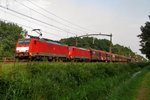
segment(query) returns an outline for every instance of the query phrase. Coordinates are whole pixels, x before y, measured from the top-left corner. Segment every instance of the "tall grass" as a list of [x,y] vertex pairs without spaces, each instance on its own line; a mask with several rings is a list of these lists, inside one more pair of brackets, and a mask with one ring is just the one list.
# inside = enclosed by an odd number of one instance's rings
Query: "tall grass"
[[38,62],[30,62],[32,63],[22,64],[1,64],[0,67],[0,97],[5,100],[9,99],[18,100],[68,100],[109,100],[109,98],[118,85],[122,84],[123,83],[130,78],[133,74],[141,69],[147,64],[143,63],[72,63],[74,62],[68,63],[58,63]]
[[[109,100],[136,100],[136,99],[139,89],[141,86],[143,79],[145,76],[149,71],[150,66],[149,63],[147,67],[145,64],[146,67],[141,70],[138,72],[137,71],[134,75],[133,74],[131,78],[119,85],[109,97]],[[147,81],[149,81],[148,79]]]

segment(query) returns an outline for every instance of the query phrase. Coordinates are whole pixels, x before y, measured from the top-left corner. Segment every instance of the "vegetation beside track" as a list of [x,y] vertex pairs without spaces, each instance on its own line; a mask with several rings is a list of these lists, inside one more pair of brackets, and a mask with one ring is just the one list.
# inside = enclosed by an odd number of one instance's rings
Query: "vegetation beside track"
[[[142,96],[147,96],[145,97],[143,98],[147,98],[148,95],[146,94],[149,94],[145,92],[145,93],[142,93],[141,89],[143,88],[150,91],[150,87],[149,90],[147,86],[150,86],[147,84],[150,84],[150,78],[149,80],[147,76],[145,79],[145,76],[148,75],[146,74],[150,72],[150,66],[146,66],[146,67],[134,74],[133,75],[130,79],[124,82],[117,87],[114,91],[109,98],[109,100],[148,100],[150,99],[141,99],[144,97]],[[144,83],[143,80],[144,80],[147,79]],[[145,94],[143,95],[141,94]]]
[[59,63],[37,62],[30,62],[32,63],[10,64],[0,64],[0,97],[3,99],[17,99],[24,100],[22,99],[29,100],[31,99],[40,100],[50,99],[55,100],[84,100],[82,99],[91,100],[109,100],[114,97],[114,90],[117,90],[118,86],[120,86],[123,84],[133,76],[133,74],[139,71],[147,65],[147,63],[63,63],[59,62]]
[[138,91],[137,92],[134,100],[150,100],[150,66],[143,72],[144,74],[142,78],[142,81],[138,83],[140,83],[140,85],[138,88]]

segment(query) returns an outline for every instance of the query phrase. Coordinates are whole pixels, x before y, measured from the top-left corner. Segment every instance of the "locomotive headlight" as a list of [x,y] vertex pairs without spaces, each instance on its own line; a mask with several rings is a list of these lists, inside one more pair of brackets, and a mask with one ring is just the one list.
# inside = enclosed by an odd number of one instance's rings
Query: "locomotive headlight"
[[29,49],[29,47],[17,47],[16,50],[20,52],[27,52]]
[[32,53],[30,51],[29,55],[32,56]]

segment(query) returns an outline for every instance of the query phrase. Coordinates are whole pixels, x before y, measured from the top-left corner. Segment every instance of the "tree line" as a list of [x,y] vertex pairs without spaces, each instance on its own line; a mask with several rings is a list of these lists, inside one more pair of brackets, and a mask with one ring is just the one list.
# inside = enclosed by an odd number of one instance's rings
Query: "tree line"
[[[77,44],[78,47],[89,48],[93,48],[99,50],[103,50],[109,52],[110,46],[111,44],[112,46],[112,52],[118,54],[129,56],[132,56],[136,54],[128,47],[123,46],[118,44],[114,44],[109,41],[110,40],[105,39],[101,39],[90,37],[82,37],[84,38],[76,37],[78,38],[74,37],[70,37],[70,38],[61,39],[60,42],[60,43],[65,44],[72,46],[76,45]],[[78,42],[76,44],[76,39]]]
[[141,34],[137,36],[141,39],[140,41],[140,45],[141,47],[140,51],[141,51],[143,55],[144,53],[149,60],[150,60],[150,23],[148,20],[143,27],[142,25],[140,29],[141,29]]
[[24,29],[16,24],[3,21],[0,21],[0,56],[13,56],[15,53],[15,46],[18,39],[18,38],[22,38],[22,35],[20,34],[22,31]]

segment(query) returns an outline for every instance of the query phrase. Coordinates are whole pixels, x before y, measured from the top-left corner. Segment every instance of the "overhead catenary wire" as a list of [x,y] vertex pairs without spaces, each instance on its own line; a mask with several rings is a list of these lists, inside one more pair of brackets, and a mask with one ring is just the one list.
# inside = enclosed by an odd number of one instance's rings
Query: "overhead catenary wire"
[[2,5],[0,5],[0,8],[2,8],[10,11],[17,14],[21,15],[25,17],[36,21],[44,24],[52,27],[56,28],[65,32],[67,32],[71,34],[76,35],[75,33],[72,33],[66,30],[56,26],[48,23],[40,20],[27,15],[14,10],[6,7]]
[[[25,20],[25,21],[30,21],[26,19],[11,13],[7,12],[7,14],[9,14],[16,17]],[[30,28],[30,29],[35,29],[32,27],[15,22],[14,22],[17,23],[18,25],[21,25]],[[55,34],[50,32],[45,32],[51,34],[51,35],[59,36],[59,37],[62,37],[62,36],[60,36],[60,34]],[[31,22],[35,24],[39,24],[34,22]],[[6,20],[6,19],[3,19],[3,20]],[[42,26],[45,27],[45,26]],[[54,30],[52,29],[52,30]],[[1,18],[2,19],[2,18]],[[7,20],[8,21],[8,20]],[[41,26],[41,25],[40,25]]]
[[43,16],[48,19],[60,24],[61,25],[62,25],[70,29],[74,29],[79,31],[85,33],[85,31],[75,28],[60,22],[52,18],[51,18],[48,16],[44,14],[39,12],[40,11],[37,11],[34,9],[30,7],[29,7],[22,3],[16,0],[15,0],[16,2],[25,7]]
[[[0,20],[10,22],[14,23],[21,26],[28,28],[33,30],[34,28],[23,24],[17,23],[19,22],[13,22],[15,21],[12,22],[12,21],[0,18]],[[61,36],[56,34],[45,31],[42,30],[43,32],[48,33],[54,36],[61,37]]]
[[[24,20],[30,22],[30,20],[24,18],[11,13],[13,13],[7,12],[7,14],[13,15],[11,15]],[[32,23],[36,25],[38,25],[39,23],[36,23],[36,22],[31,22]],[[47,26],[39,25],[43,27],[47,27],[47,28],[50,28],[50,27]],[[53,29],[51,28],[52,30],[59,31],[59,30]],[[51,33],[51,34],[54,34],[54,33]],[[58,37],[59,35],[57,34]],[[5,12],[5,11],[4,11]],[[50,32],[49,32],[50,33]],[[55,34],[56,35],[56,34]]]
[[[34,3],[30,0],[26,0],[35,6],[50,14],[51,15],[52,15],[62,20],[63,20],[63,21],[68,23],[81,29],[84,30],[92,32],[95,32],[89,29],[85,28],[73,23],[70,21],[58,16],[55,14],[47,10],[40,6],[35,3]],[[96,33],[98,33],[97,31]]]

